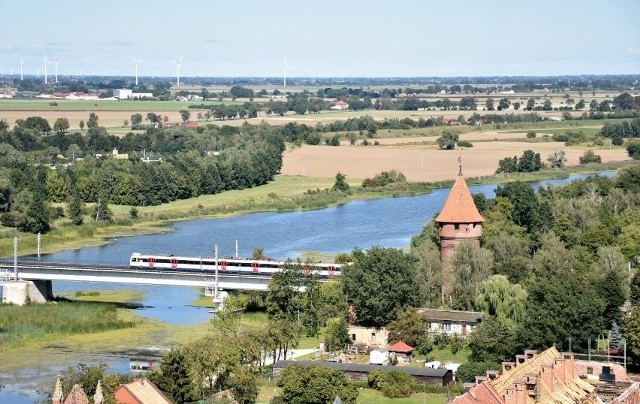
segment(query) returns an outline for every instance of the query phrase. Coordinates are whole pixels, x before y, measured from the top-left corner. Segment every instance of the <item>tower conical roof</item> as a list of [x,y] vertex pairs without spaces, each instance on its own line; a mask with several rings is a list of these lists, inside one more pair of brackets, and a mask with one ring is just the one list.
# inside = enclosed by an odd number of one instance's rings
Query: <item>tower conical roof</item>
[[459,175],[456,180],[446,201],[442,210],[435,220],[442,223],[470,223],[483,222],[484,218],[480,214],[476,207],[469,189],[466,183],[464,176]]

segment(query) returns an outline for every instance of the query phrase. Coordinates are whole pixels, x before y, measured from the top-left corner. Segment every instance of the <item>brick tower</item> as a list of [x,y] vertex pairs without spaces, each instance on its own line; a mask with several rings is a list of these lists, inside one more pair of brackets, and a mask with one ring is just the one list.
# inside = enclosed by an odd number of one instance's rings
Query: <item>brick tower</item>
[[479,240],[482,234],[482,223],[484,219],[480,214],[476,207],[471,194],[461,170],[444,205],[442,210],[435,220],[438,224],[440,243],[440,258],[442,265],[450,260],[457,245],[466,240],[471,240],[479,245]]

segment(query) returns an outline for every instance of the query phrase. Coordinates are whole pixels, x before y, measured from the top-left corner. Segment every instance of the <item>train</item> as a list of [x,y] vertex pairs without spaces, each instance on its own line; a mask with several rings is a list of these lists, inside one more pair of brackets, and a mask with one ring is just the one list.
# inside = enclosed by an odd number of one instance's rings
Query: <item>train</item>
[[[183,271],[213,273],[216,269],[216,263],[219,273],[226,273],[256,275],[271,275],[282,270],[282,267],[288,262],[265,259],[249,259],[224,257],[216,259],[211,257],[194,257],[159,254],[143,254],[135,252],[131,255],[129,264],[131,268],[157,269]],[[321,278],[331,278],[340,275],[341,264],[320,262],[316,263],[300,262],[304,275],[316,274]]]

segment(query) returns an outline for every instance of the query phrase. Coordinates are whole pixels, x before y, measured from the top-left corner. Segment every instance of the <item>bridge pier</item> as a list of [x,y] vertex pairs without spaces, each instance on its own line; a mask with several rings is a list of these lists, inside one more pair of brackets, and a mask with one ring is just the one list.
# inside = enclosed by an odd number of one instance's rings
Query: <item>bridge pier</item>
[[44,303],[53,297],[52,288],[52,281],[48,280],[37,280],[31,281],[19,280],[17,281],[7,281],[2,284],[3,291],[2,296],[2,303],[19,305],[23,305],[29,302],[34,303]]

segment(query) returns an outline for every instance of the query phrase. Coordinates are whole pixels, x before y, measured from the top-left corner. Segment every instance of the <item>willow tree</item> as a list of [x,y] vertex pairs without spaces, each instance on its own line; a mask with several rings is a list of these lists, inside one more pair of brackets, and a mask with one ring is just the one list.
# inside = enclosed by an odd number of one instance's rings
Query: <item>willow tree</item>
[[479,247],[471,241],[466,241],[457,246],[450,262],[450,275],[452,279],[453,289],[453,295],[452,304],[453,308],[461,310],[469,310],[473,309],[475,296],[479,293],[481,283],[491,275],[494,264],[493,253],[487,249]]
[[527,292],[521,285],[510,283],[507,277],[503,275],[494,275],[483,281],[480,287],[480,293],[476,296],[475,303],[475,308],[495,317],[507,326],[514,326],[523,321],[526,313],[526,304]]

